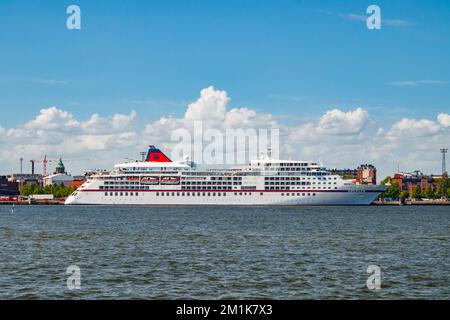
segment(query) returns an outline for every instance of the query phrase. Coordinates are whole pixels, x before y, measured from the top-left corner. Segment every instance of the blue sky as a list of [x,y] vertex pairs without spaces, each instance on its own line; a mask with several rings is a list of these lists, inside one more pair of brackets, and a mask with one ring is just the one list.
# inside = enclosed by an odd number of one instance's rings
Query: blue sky
[[[67,109],[78,116],[87,116],[94,110],[104,114],[136,108],[142,121],[156,118],[163,114],[181,114],[186,103],[195,99],[200,89],[210,85],[229,91],[233,105],[242,105],[281,116],[307,117],[319,115],[332,106],[348,108],[362,105],[368,110],[385,110],[386,122],[392,112],[396,116],[426,117],[437,112],[450,109],[450,91],[448,85],[439,83],[405,86],[388,85],[397,81],[450,81],[450,3],[446,1],[375,1],[381,7],[383,19],[401,19],[408,22],[405,26],[386,26],[380,31],[369,31],[363,22],[344,17],[349,14],[365,15],[365,10],[372,1],[99,1],[1,1],[0,8],[0,42],[0,103],[3,121],[13,125],[26,121],[41,108],[54,105]],[[66,9],[69,4],[78,4],[82,11],[82,31],[70,31],[65,28]]]
[[[435,118],[438,113],[450,111],[450,2],[446,0],[420,1],[317,1],[313,0],[245,1],[194,0],[188,1],[127,1],[1,0],[0,5],[0,94],[1,126],[11,128],[33,119],[40,110],[54,105],[84,120],[95,112],[104,115],[137,111],[141,125],[158,119],[163,115],[182,116],[188,103],[197,100],[200,90],[211,85],[218,89],[226,90],[231,98],[231,106],[248,107],[263,113],[271,113],[284,124],[318,118],[333,107],[349,110],[361,107],[368,111],[375,122],[390,125],[402,118]],[[383,30],[369,31],[361,18],[370,4],[380,5],[382,12]],[[72,4],[80,5],[82,12],[82,30],[72,32],[66,28],[66,7]]]

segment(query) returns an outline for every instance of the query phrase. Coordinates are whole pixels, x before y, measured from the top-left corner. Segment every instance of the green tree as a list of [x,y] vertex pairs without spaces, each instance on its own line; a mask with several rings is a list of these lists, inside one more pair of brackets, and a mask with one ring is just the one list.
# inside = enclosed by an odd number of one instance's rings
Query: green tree
[[392,178],[389,176],[388,175],[385,179],[380,182],[382,184],[380,185],[385,185],[391,182]]
[[24,186],[23,186],[20,191],[21,195],[24,196],[28,196],[38,194],[51,194],[56,198],[64,198],[70,196],[76,189],[76,187],[67,187],[62,184],[57,185],[57,184],[48,185],[41,189],[38,185],[34,184],[29,184]]
[[447,198],[450,198],[450,186],[447,190]]
[[34,183],[30,183],[23,186],[20,190],[20,194],[23,196],[28,196],[38,194],[42,194],[43,192],[43,191],[38,185]]
[[382,194],[382,198],[386,198],[399,199],[400,193],[400,187],[397,181],[392,181],[391,184],[386,191]]
[[440,179],[439,178],[436,184],[435,196],[436,198],[440,198],[446,196],[447,190],[450,186],[450,184],[447,172],[445,172]]
[[402,191],[400,194],[400,199],[402,202],[407,201],[405,200],[409,198],[409,192],[407,191]]
[[423,190],[422,195],[423,197],[428,199],[432,199],[434,197],[434,193],[431,186],[429,185]]
[[417,186],[414,186],[412,194],[412,198],[416,200],[421,199],[422,197],[422,193],[419,185],[415,185]]

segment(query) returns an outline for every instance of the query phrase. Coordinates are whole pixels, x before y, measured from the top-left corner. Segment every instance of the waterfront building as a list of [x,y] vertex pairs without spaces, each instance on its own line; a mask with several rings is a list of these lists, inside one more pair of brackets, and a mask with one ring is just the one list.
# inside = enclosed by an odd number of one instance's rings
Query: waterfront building
[[0,176],[0,196],[14,196],[19,195],[19,183],[15,181],[9,181],[7,176]]
[[345,179],[350,179],[359,184],[376,185],[377,178],[376,175],[377,170],[374,165],[368,164],[361,164],[358,168],[354,169],[333,169],[332,171],[333,173],[341,176]]
[[392,181],[397,182],[400,188],[400,192],[404,191],[408,191],[411,197],[413,195],[413,191],[416,186],[419,186],[422,192],[430,186],[434,192],[435,188],[435,180],[440,177],[435,176],[425,175],[421,171],[417,170],[411,173],[399,172],[394,174]]
[[19,187],[19,189],[28,184],[35,184],[39,186],[42,186],[43,182],[43,176],[40,174],[11,174],[8,178],[7,177],[8,181],[14,183],[14,182],[18,183]]
[[55,184],[59,185],[62,184],[66,186],[70,185],[74,180],[74,178],[70,175],[66,173],[65,167],[61,159],[60,159],[56,167],[54,174],[43,178],[44,182],[43,185],[46,186]]

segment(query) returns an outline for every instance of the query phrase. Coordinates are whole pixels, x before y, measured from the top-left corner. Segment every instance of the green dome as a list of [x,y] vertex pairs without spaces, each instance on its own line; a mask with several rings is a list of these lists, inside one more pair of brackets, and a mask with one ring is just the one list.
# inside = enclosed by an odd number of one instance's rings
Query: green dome
[[61,158],[60,158],[58,163],[56,167],[56,173],[65,173],[65,167],[63,163]]

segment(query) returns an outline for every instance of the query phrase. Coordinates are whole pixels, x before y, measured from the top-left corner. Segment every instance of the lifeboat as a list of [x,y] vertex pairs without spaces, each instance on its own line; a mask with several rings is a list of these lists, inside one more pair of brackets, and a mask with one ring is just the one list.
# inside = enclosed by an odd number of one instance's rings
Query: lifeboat
[[180,183],[180,178],[178,177],[162,177],[161,179],[161,183],[167,185],[176,185]]
[[141,180],[141,184],[159,184],[159,177],[142,177]]

